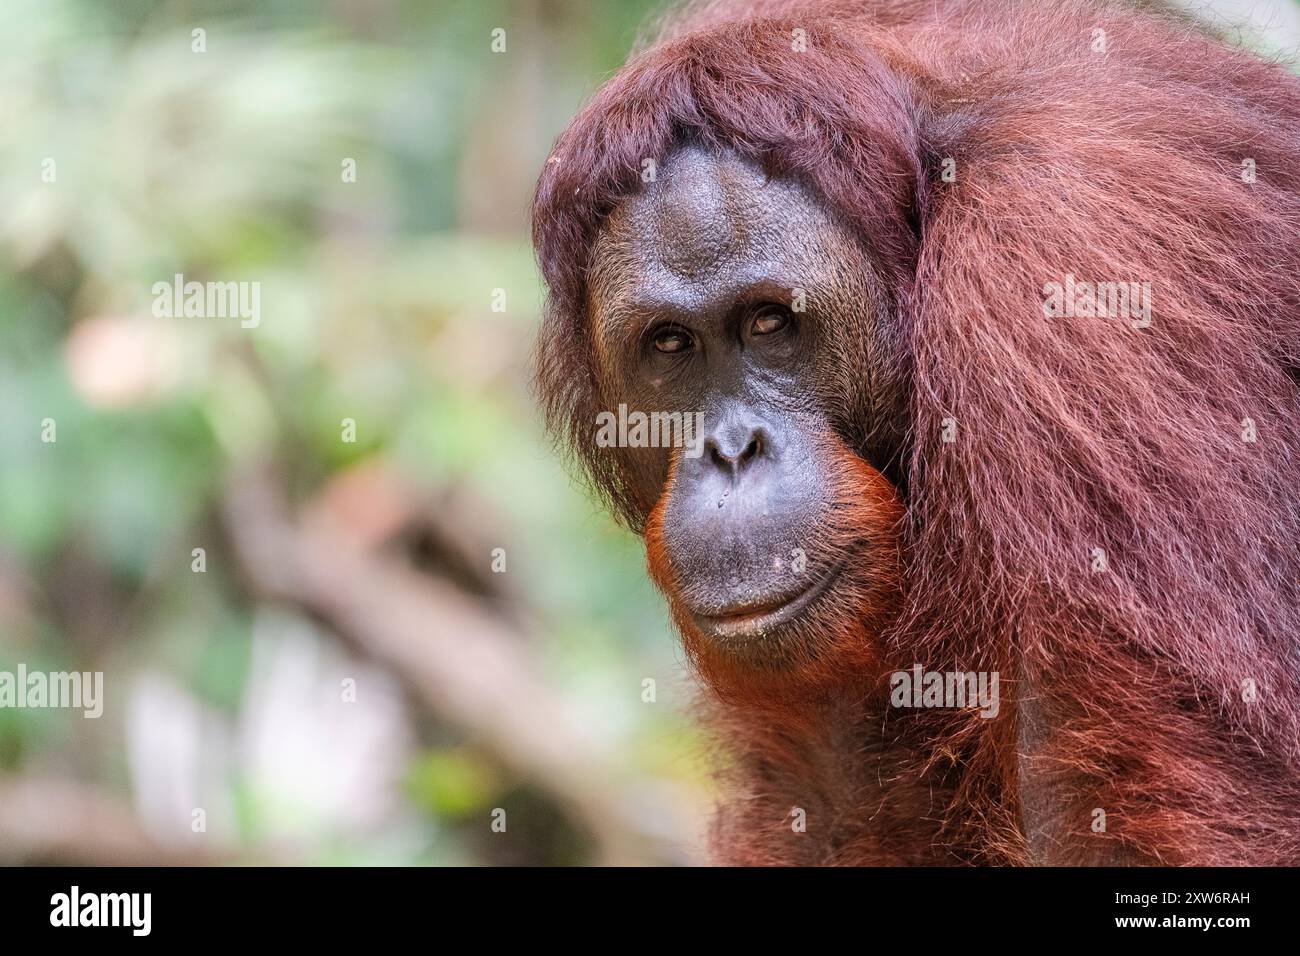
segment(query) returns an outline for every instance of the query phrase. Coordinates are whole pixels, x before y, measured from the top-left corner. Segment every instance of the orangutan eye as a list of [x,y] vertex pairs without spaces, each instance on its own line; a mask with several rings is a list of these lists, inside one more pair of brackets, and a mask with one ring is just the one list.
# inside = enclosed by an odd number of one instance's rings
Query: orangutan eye
[[657,351],[664,353],[677,353],[684,352],[692,348],[694,343],[689,333],[677,328],[667,328],[657,333],[652,340]]
[[789,323],[789,312],[782,306],[773,304],[763,306],[753,318],[750,329],[752,336],[769,335],[784,329]]

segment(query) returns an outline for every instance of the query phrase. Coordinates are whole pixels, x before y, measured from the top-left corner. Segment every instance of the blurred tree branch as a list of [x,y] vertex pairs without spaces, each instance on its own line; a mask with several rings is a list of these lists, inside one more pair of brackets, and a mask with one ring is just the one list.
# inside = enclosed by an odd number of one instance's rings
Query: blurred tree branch
[[686,794],[666,785],[662,794],[633,793],[616,779],[617,758],[594,736],[577,727],[529,658],[529,643],[478,600],[444,580],[419,573],[366,545],[321,508],[296,523],[290,518],[270,468],[244,470],[230,480],[223,510],[226,528],[249,586],[261,599],[285,601],[328,623],[356,652],[381,663],[409,684],[430,710],[470,732],[515,771],[538,785],[594,834],[601,864],[692,862],[698,840],[690,821],[697,817]]

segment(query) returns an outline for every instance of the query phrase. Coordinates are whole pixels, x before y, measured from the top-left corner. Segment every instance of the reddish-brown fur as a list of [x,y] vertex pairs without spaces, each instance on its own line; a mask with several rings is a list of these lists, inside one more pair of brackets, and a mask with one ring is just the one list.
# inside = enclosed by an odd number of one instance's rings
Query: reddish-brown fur
[[[534,234],[551,297],[538,374],[552,422],[566,431],[614,506],[640,531],[645,517],[621,485],[618,462],[591,447],[591,422],[607,402],[586,323],[585,272],[596,231],[613,205],[636,187],[643,157],[664,157],[682,137],[733,150],[809,182],[858,232],[888,290],[888,305],[905,333],[911,388],[901,607],[876,640],[884,656],[852,689],[775,713],[769,689],[727,678],[722,720],[736,756],[715,839],[721,858],[743,862],[1035,862],[1300,863],[1300,83],[1283,69],[1231,48],[1179,16],[1104,2],[774,0],[717,4],[687,14],[608,83],[562,135],[538,187]],[[965,712],[892,712],[883,703],[883,671],[919,662],[929,670],[1000,671],[1005,702],[996,720]],[[1117,319],[1045,319],[1042,287],[1069,274],[1092,280],[1151,282],[1155,309],[1149,329]],[[790,807],[808,811],[808,833],[791,833]],[[956,182],[940,180],[943,159],[956,159]],[[793,30],[806,30],[807,51],[791,53]],[[1108,570],[1091,569],[1093,549],[1105,549]],[[1107,52],[1093,52],[1093,29],[1106,31]],[[1254,160],[1258,181],[1242,182],[1244,159]],[[945,418],[955,420],[955,442],[942,441]],[[1107,813],[1104,833],[1091,828],[1096,808]],[[1246,417],[1257,426],[1257,441],[1242,440]]]

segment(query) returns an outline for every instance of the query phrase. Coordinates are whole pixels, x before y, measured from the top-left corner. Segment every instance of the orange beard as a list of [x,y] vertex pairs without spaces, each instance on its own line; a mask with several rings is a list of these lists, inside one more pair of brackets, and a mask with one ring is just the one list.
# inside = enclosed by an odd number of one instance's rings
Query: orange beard
[[820,441],[820,453],[832,476],[832,504],[824,521],[808,531],[808,554],[827,557],[817,563],[821,571],[843,564],[838,580],[797,618],[771,635],[750,639],[762,643],[740,654],[699,631],[690,613],[679,600],[680,589],[663,541],[665,507],[673,490],[680,450],[675,452],[663,493],[650,513],[644,532],[650,577],[669,600],[671,612],[695,671],[723,703],[744,705],[771,711],[787,711],[791,704],[826,698],[832,689],[842,700],[846,688],[856,684],[866,689],[875,684],[884,667],[882,633],[899,608],[901,588],[901,523],[905,510],[896,488],[878,471],[856,455],[835,435]]

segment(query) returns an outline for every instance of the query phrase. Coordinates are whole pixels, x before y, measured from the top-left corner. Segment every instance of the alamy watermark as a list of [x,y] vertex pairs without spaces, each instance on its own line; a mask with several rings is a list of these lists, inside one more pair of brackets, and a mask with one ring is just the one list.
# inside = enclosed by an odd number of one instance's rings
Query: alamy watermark
[[103,672],[55,672],[29,671],[24,663],[20,663],[16,672],[0,670],[0,708],[27,709],[57,708],[64,709],[82,709],[84,717],[94,719],[101,717],[103,712]]
[[603,411],[596,415],[596,443],[598,447],[661,448],[683,447],[685,457],[698,458],[703,454],[704,433],[702,412],[629,411],[625,403],[620,403],[617,412]]
[[1079,281],[1073,274],[1066,273],[1063,282],[1047,282],[1042,286],[1044,314],[1049,318],[1128,318],[1134,328],[1145,328],[1151,325],[1152,309],[1152,290],[1150,282]]
[[83,892],[78,885],[72,885],[68,893],[55,893],[51,898],[50,925],[54,927],[114,927],[129,928],[136,937],[148,936],[151,932],[152,893],[146,892]]
[[995,718],[1000,710],[999,672],[925,672],[919,663],[909,671],[896,671],[890,677],[890,705],[900,708],[948,708],[953,709],[978,708],[982,718]]
[[157,318],[239,318],[242,329],[257,328],[260,323],[260,281],[201,282],[195,281],[186,282],[182,273],[174,274],[172,282],[163,281],[155,282],[151,288],[153,296],[152,313]]

